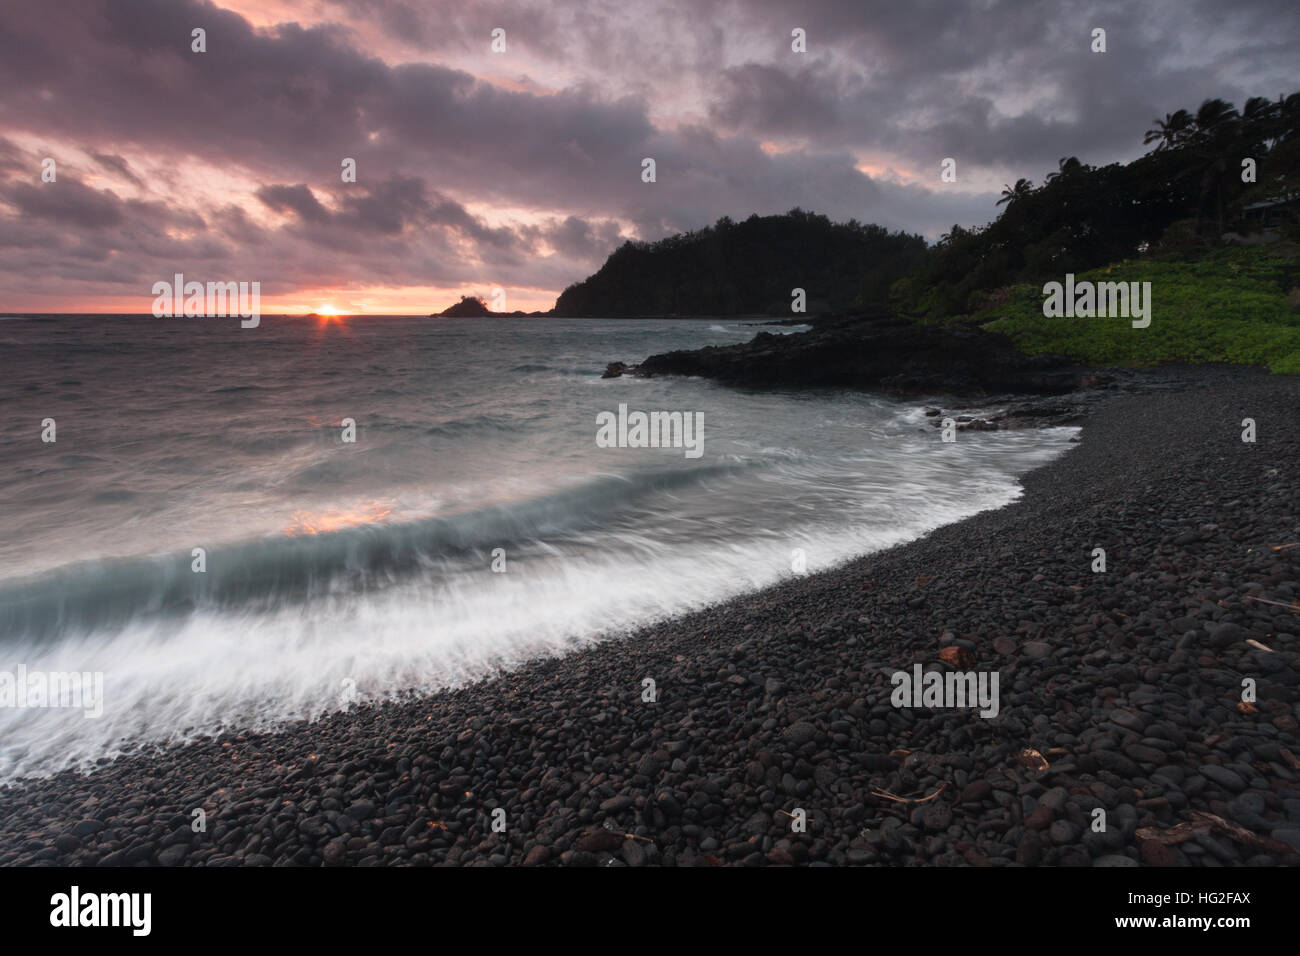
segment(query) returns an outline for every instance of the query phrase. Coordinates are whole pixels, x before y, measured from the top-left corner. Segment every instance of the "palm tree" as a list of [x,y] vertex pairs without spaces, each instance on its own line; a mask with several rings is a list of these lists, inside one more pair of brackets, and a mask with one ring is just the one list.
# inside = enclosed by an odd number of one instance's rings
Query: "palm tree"
[[1217,233],[1222,234],[1224,218],[1225,178],[1229,167],[1235,168],[1241,149],[1239,137],[1241,129],[1241,116],[1231,104],[1221,99],[1210,99],[1203,102],[1197,111],[1194,121],[1195,130],[1192,140],[1192,147],[1202,173],[1197,217],[1198,225],[1208,197],[1213,193]]
[[947,233],[941,234],[940,243],[953,243],[967,237],[971,234],[968,230],[964,229],[958,224],[954,224],[952,230]]
[[1221,136],[1237,123],[1239,115],[1236,109],[1229,103],[1220,99],[1210,99],[1203,102],[1197,111],[1194,121],[1196,136],[1199,140],[1215,139]]
[[1077,157],[1064,157],[1059,160],[1058,167],[1058,172],[1049,174],[1046,178],[1046,182],[1051,182],[1058,179],[1066,179],[1083,170],[1084,167]]
[[1280,96],[1277,108],[1277,134],[1275,138],[1278,142],[1295,137],[1300,130],[1300,92],[1284,97]]
[[1281,101],[1275,103],[1267,97],[1251,97],[1245,103],[1241,112],[1241,119],[1246,127],[1263,127],[1270,123],[1276,116],[1280,109]]
[[1164,120],[1155,119],[1156,127],[1146,132],[1144,140],[1144,145],[1154,142],[1159,142],[1155,150],[1160,151],[1174,148],[1186,137],[1191,126],[1192,120],[1191,114],[1184,110],[1179,110],[1172,114],[1166,114]]
[[1017,181],[1014,187],[1004,185],[1004,189],[1002,193],[1002,197],[995,205],[1000,205],[1013,203],[1023,198],[1031,193],[1033,188],[1031,181],[1020,177]]
[[1294,199],[1300,194],[1297,189],[1300,178],[1297,174],[1300,169],[1300,93],[1294,93],[1284,97],[1279,96],[1270,144],[1267,193],[1272,197]]

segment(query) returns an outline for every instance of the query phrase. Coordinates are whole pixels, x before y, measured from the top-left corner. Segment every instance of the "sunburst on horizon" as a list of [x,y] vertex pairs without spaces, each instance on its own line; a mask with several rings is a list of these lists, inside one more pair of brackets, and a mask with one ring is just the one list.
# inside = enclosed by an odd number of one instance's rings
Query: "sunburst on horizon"
[[342,325],[344,316],[348,314],[336,306],[332,303],[327,302],[319,306],[311,313],[316,319],[319,326],[338,324]]

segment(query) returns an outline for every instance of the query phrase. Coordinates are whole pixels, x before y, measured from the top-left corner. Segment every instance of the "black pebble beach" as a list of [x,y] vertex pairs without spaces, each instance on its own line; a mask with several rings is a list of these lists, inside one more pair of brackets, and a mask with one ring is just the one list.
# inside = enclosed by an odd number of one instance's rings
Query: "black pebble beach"
[[[1176,386],[1118,394],[1092,408],[1074,450],[1026,477],[1020,501],[938,530],[921,540],[595,646],[432,697],[372,706],[267,733],[235,734],[0,789],[0,863],[11,865],[891,865],[1231,866],[1300,864],[1300,510],[1300,380],[1244,369],[1202,368],[1180,371]],[[891,672],[948,667],[938,656],[949,645],[972,652],[976,669],[1000,675],[1000,713],[891,706]],[[1242,442],[1242,419],[1256,420],[1257,442]],[[1107,572],[1090,569],[1097,547],[1107,550]],[[1245,678],[1255,681],[1255,703],[1241,702]],[[658,700],[642,701],[644,679],[653,679]],[[194,833],[191,813],[202,808],[207,830]],[[807,832],[791,827],[802,808]]]

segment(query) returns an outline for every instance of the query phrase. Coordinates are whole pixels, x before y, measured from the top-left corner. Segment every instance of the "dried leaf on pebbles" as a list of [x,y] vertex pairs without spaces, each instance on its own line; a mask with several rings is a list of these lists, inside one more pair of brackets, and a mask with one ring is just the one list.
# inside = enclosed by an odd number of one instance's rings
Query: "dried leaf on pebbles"
[[1244,715],[1252,715],[1258,713],[1258,709],[1255,704],[1247,701],[1238,701],[1237,708],[1240,713]]
[[1215,832],[1228,837],[1236,842],[1270,853],[1288,853],[1291,849],[1279,841],[1259,835],[1238,825],[1231,823],[1216,815],[1201,811],[1191,811],[1192,820],[1164,829],[1151,827],[1137,830],[1136,835],[1139,840],[1149,840],[1165,845],[1181,843],[1200,835]]
[[1139,840],[1149,840],[1164,845],[1174,845],[1192,839],[1202,833],[1208,832],[1209,826],[1186,822],[1162,830],[1154,827],[1141,828],[1136,831],[1136,835]]
[[1050,765],[1040,752],[1031,748],[1026,748],[1017,753],[1016,758],[1017,762],[1022,766],[1030,770],[1041,771],[1049,769]]
[[974,654],[969,649],[958,646],[949,646],[940,650],[939,655],[940,660],[956,668],[963,669],[970,669],[974,667],[976,662]]

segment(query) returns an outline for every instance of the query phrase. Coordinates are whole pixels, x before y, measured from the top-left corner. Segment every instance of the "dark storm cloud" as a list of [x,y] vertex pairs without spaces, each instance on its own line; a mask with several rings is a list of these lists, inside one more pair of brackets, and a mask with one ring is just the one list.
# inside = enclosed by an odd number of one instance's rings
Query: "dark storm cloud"
[[[768,136],[812,134],[820,144],[881,148],[923,164],[948,155],[966,163],[1003,165],[1038,178],[1066,154],[1102,163],[1140,155],[1142,134],[1156,116],[1216,95],[1242,102],[1248,95],[1276,95],[1295,86],[1294,52],[1300,45],[1300,5],[1263,2],[1226,14],[1212,4],[1105,2],[1057,5],[999,0],[984,5],[929,2],[900,4],[808,3],[791,12],[778,3],[758,3],[773,18],[795,22],[807,30],[809,53],[768,64],[750,63],[728,70],[716,88],[709,114],[730,130]],[[1106,29],[1107,53],[1091,52],[1091,30]],[[999,109],[994,96],[1027,101],[1015,114]],[[1235,71],[1242,67],[1251,80],[1242,84]]]
[[426,195],[426,186],[421,180],[407,177],[389,180],[370,187],[342,187],[334,190],[332,200],[335,210],[327,208],[308,185],[269,185],[258,189],[257,196],[269,209],[295,217],[292,228],[309,241],[336,246],[347,237],[355,238],[355,247],[360,248],[372,235],[389,236],[409,235],[433,228],[443,228],[481,245],[499,250],[510,250],[530,246],[541,231],[490,227],[467,211],[461,204],[441,195]]
[[548,238],[551,244],[561,255],[581,261],[590,261],[605,256],[619,239],[617,224],[612,222],[594,223],[569,215],[550,231]]
[[128,162],[120,156],[95,152],[91,149],[86,149],[87,153],[103,168],[137,186],[144,186],[143,182],[139,178],[131,169]]
[[839,92],[826,75],[802,71],[795,73],[765,64],[751,63],[728,69],[720,77],[720,93],[710,107],[710,115],[716,121],[729,127],[783,135],[819,135],[842,128],[846,124],[836,108]]
[[[542,27],[530,7],[513,33],[535,54],[584,71],[612,65],[621,87],[652,89],[674,70],[707,89],[709,118],[731,133],[772,138],[808,138],[821,147],[885,150],[920,167],[952,155],[964,164],[998,165],[1038,179],[1064,154],[1099,163],[1140,154],[1142,134],[1155,116],[1220,95],[1241,103],[1247,96],[1290,91],[1296,83],[1295,52],[1300,46],[1300,6],[1288,0],[1258,0],[1226,10],[1213,0],[1162,0],[1137,4],[1122,0],[1061,3],[1021,0],[962,3],[945,0],[876,3],[818,0],[793,5],[783,0],[668,0],[645,4],[597,5],[584,17],[576,4],[556,4]],[[336,0],[336,9],[373,18],[398,38],[414,30],[437,50],[484,46],[490,25],[511,25],[512,4],[475,5],[467,15],[458,0]],[[795,25],[807,30],[808,54],[792,53],[789,33]],[[1107,53],[1091,52],[1091,30],[1107,30]],[[738,51],[752,55],[743,63],[727,63]],[[1009,95],[1026,103],[999,107]],[[637,42],[647,32],[660,42]]]
[[301,220],[308,223],[321,223],[329,221],[330,215],[305,183],[293,186],[279,185],[269,185],[260,188],[257,193],[258,198],[270,208],[278,212],[292,212]]
[[124,221],[123,204],[112,192],[96,190],[66,177],[55,184],[32,185],[25,183],[15,183],[6,192],[6,200],[15,207],[20,215],[29,220],[53,223],[64,226],[97,229],[118,226]]

